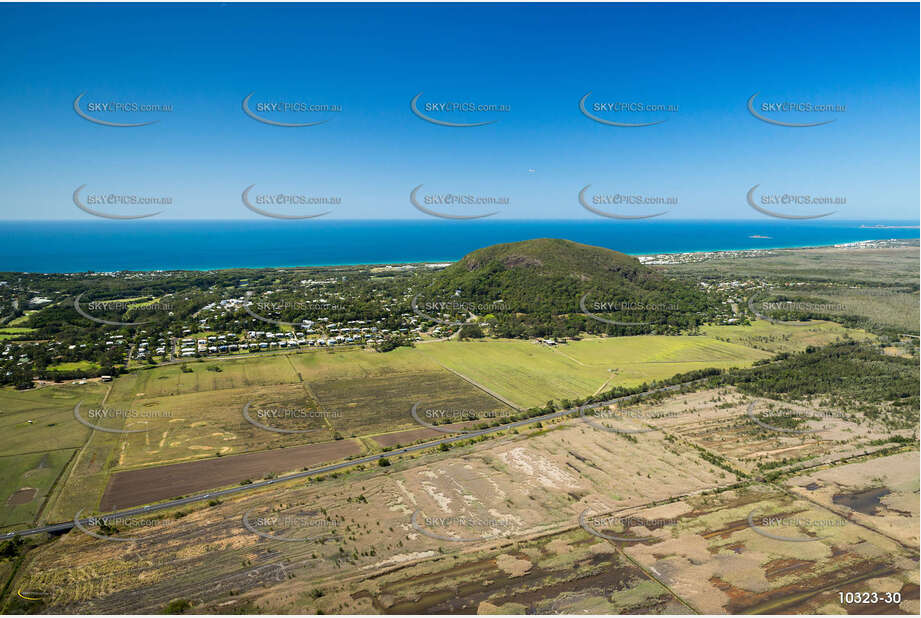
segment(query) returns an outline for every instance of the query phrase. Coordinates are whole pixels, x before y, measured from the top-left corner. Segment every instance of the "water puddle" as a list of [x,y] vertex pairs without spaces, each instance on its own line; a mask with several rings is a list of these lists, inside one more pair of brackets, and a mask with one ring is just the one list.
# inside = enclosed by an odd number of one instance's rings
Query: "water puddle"
[[878,487],[847,493],[840,493],[833,496],[833,503],[843,505],[855,511],[869,515],[873,515],[878,512],[881,498],[891,493],[889,489],[885,487]]

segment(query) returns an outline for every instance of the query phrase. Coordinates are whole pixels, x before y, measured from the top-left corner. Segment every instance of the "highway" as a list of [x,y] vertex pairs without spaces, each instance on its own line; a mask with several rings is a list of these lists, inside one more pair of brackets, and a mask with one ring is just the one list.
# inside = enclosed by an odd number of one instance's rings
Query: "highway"
[[630,398],[679,389],[685,386],[707,380],[703,378],[620,397],[597,403],[563,410],[459,435],[442,438],[437,440],[312,469],[276,478],[190,496],[169,501],[93,517],[0,534],[0,540],[45,533],[66,531],[74,527],[78,522],[85,526],[93,526],[100,520],[110,520],[151,513],[207,500],[211,500],[247,491],[255,490],[298,479],[335,471],[365,463],[372,463],[388,457],[429,449],[444,444],[449,444],[526,425],[567,416],[577,412],[582,408],[591,409],[612,404]]

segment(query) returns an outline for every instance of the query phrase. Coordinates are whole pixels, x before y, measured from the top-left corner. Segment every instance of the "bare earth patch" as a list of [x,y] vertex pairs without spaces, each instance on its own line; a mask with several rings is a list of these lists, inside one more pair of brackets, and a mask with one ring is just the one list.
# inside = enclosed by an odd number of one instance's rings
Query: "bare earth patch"
[[9,496],[6,502],[8,506],[16,506],[30,503],[35,497],[38,489],[30,487],[24,487],[26,488],[21,488]]
[[868,526],[909,546],[918,547],[920,522],[918,497],[919,489],[918,452],[914,451],[819,471],[789,479],[786,484],[795,492],[849,518]]

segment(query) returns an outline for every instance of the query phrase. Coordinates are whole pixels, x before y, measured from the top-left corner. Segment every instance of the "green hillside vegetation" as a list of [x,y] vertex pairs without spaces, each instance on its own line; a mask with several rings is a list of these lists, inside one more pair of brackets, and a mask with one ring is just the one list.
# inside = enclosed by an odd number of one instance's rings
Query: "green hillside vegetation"
[[[584,332],[618,335],[656,333],[671,334],[696,328],[714,311],[709,298],[692,284],[669,279],[657,270],[644,266],[634,258],[618,252],[559,239],[546,238],[491,246],[474,251],[436,275],[420,296],[426,300],[465,303],[485,308],[471,311],[490,326],[490,334],[500,337],[572,337]],[[580,310],[580,299],[586,294],[586,309],[600,317],[619,322],[645,323],[640,325],[615,325],[592,319]]]

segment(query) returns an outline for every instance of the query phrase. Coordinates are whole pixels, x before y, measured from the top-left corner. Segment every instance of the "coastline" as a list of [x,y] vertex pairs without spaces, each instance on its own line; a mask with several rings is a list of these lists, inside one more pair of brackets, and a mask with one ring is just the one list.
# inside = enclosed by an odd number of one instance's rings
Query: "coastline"
[[0,249],[0,272],[47,274],[133,272],[200,272],[229,270],[363,268],[451,263],[482,247],[537,238],[559,238],[613,250],[647,261],[651,255],[666,263],[685,256],[698,262],[710,255],[753,255],[758,252],[889,243],[918,242],[918,229],[911,220],[841,221],[817,224],[741,220],[717,221],[687,220],[624,224],[588,221],[504,221],[458,224],[426,221],[401,222],[385,221],[339,221],[304,223],[259,222],[259,226],[236,222],[165,222],[137,224],[90,222],[75,224],[33,222],[0,224],[8,239]]
[[[744,249],[719,249],[688,251],[676,251],[645,253],[622,253],[640,259],[641,263],[648,265],[662,265],[683,263],[680,261],[660,261],[656,258],[666,257],[673,258],[686,256],[690,258],[703,258],[684,260],[698,262],[713,258],[740,257],[759,257],[771,252],[817,249],[836,249],[851,250],[921,246],[921,241],[913,239],[873,239],[831,244],[748,248]],[[128,269],[120,270],[39,272],[33,271],[0,271],[6,273],[22,274],[73,275],[88,273],[95,275],[104,275],[134,273],[166,273],[226,271],[237,270],[257,271],[262,270],[330,268],[377,269],[416,267],[443,268],[455,262],[464,256],[452,259],[432,259],[416,261],[312,264],[305,265],[247,266],[203,267],[197,268],[165,269]]]
[[[742,249],[715,249],[684,251],[673,251],[645,253],[621,252],[628,256],[639,258],[654,258],[660,256],[699,256],[705,254],[720,254],[723,258],[730,254],[759,254],[771,251],[802,250],[807,249],[854,249],[873,248],[864,245],[868,243],[902,243],[897,246],[911,246],[912,241],[921,247],[921,240],[894,239],[873,239],[843,243],[815,245],[800,245],[769,247],[757,247]],[[452,264],[464,256],[451,259],[432,259],[416,261],[365,263],[340,263],[254,267],[237,266],[210,268],[195,268],[164,270],[162,272],[202,272],[224,270],[253,270],[289,268],[293,269],[308,268],[376,268],[429,265],[433,267]],[[112,272],[161,272],[155,270],[145,270],[143,271],[109,271]],[[648,264],[655,264],[655,262],[642,262]]]
[[[905,239],[873,239],[871,240],[855,241],[825,245],[789,246],[785,247],[723,250],[680,252],[660,252],[653,254],[633,255],[639,258],[657,258],[663,256],[675,257],[682,256],[696,256],[713,254],[718,257],[757,257],[769,252],[788,251],[814,249],[834,249],[851,250],[906,247],[916,245],[921,246],[921,241]],[[672,264],[681,262],[669,262],[645,261],[641,259],[644,264]],[[705,261],[705,259],[690,261]]]

